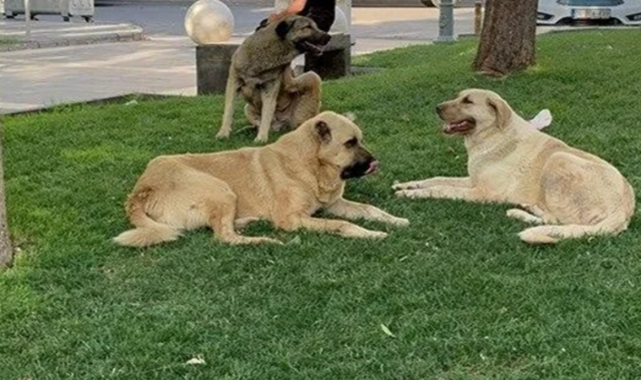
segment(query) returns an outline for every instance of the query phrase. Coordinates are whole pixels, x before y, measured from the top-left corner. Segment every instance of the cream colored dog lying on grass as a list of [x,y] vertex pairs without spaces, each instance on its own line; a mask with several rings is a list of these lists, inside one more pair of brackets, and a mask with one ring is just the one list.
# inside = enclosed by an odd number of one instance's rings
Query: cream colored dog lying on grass
[[617,169],[600,158],[569,146],[561,141],[530,127],[528,122],[518,116],[500,96],[490,91],[471,89],[460,93],[456,99],[444,102],[437,107],[438,114],[445,122],[444,133],[463,136],[468,155],[468,178],[449,178],[439,177],[394,185],[397,196],[413,198],[442,198],[484,202],[504,202],[519,205],[524,209],[512,209],[507,212],[508,216],[530,223],[547,225],[528,228],[518,235],[527,243],[553,243],[565,238],[578,238],[589,235],[614,235],[626,230],[635,209],[635,198],[633,188]]

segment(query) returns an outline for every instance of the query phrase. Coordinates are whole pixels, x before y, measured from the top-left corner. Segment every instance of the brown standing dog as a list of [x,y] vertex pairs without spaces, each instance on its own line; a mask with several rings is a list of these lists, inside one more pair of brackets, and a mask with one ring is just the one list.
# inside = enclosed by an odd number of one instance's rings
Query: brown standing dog
[[312,19],[301,16],[289,16],[282,20],[272,22],[257,31],[243,42],[233,56],[226,88],[225,105],[222,125],[217,138],[228,138],[232,128],[235,95],[240,91],[246,101],[245,114],[252,125],[258,128],[257,142],[267,142],[270,128],[279,129],[286,125],[296,128],[305,121],[319,113],[321,102],[321,78],[311,71],[294,78],[291,66],[292,59],[301,54],[308,52],[319,54],[332,37],[318,28]]
[[359,238],[385,238],[387,233],[368,230],[346,221],[316,218],[311,215],[322,209],[337,216],[353,219],[362,218],[402,226],[410,224],[407,220],[393,216],[373,206],[349,201],[343,198],[345,180],[373,173],[378,168],[378,162],[362,145],[362,131],[349,119],[331,112],[325,112],[306,122],[296,130],[281,137],[276,143],[260,148],[248,148],[220,153],[161,156],[151,161],[137,183],[126,204],[126,211],[130,221],[136,228],[125,232],[114,239],[118,244],[141,247],[177,239],[182,231],[209,226],[220,241],[235,244],[248,244],[278,241],[265,237],[244,237],[235,231],[249,222],[260,219],[270,220],[276,227],[291,231],[302,228]]
[[504,202],[519,205],[525,209],[510,209],[506,215],[528,223],[541,224],[555,224],[528,228],[520,233],[521,239],[529,243],[553,243],[563,239],[595,235],[611,235],[625,231],[635,210],[635,198],[633,188],[615,167],[598,157],[567,145],[563,142],[531,127],[497,94],[490,91],[472,89],[461,92],[457,98],[443,103],[437,107],[438,114],[445,122],[444,133],[463,136],[468,155],[468,178],[452,178],[440,177],[394,185],[398,196],[414,198],[436,198],[459,199],[481,202]]

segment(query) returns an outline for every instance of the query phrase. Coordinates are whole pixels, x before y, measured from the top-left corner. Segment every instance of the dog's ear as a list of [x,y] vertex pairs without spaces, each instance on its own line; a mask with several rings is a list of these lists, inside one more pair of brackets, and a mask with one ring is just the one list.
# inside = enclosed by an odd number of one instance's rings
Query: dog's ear
[[293,22],[284,21],[280,21],[277,25],[275,31],[279,38],[284,39],[287,35],[293,26]]
[[488,103],[491,108],[495,111],[496,117],[496,124],[499,129],[504,129],[511,121],[512,114],[512,110],[505,100],[498,98],[488,98]]
[[267,19],[263,19],[260,23],[258,27],[257,27],[255,31],[257,31],[264,28],[269,24],[269,20]]
[[316,122],[314,126],[314,131],[319,140],[324,143],[330,142],[332,138],[331,131],[327,123],[321,120],[321,121]]

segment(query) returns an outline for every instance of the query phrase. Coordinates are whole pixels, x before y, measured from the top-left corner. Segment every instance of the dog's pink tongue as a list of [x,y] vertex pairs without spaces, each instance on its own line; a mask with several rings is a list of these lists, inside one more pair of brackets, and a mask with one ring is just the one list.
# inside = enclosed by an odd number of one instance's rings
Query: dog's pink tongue
[[379,161],[375,161],[371,162],[369,167],[366,173],[366,175],[372,174],[376,172],[380,166],[380,165]]

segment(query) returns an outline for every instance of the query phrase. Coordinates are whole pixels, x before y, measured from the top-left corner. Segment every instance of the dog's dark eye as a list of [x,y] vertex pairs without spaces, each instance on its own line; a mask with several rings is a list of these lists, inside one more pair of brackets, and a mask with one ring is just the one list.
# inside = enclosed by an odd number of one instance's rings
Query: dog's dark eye
[[462,103],[467,104],[471,104],[473,103],[469,96],[467,96],[463,98]]
[[349,140],[344,144],[347,148],[351,148],[355,146],[357,146],[356,145],[358,141],[356,138],[353,138]]

